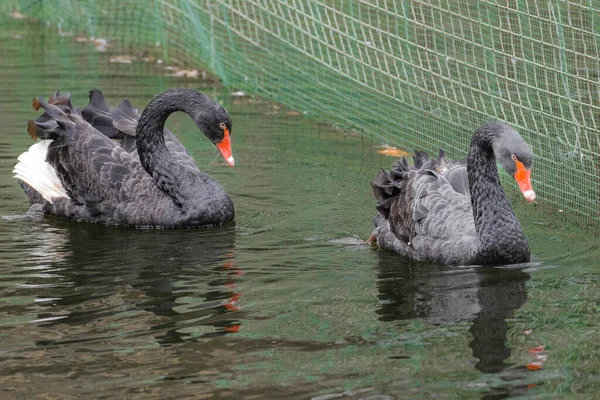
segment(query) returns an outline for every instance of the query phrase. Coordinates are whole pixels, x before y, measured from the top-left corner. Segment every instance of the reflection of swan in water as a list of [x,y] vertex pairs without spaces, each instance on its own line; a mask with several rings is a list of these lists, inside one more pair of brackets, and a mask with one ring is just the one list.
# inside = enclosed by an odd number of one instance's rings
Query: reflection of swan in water
[[[139,330],[139,324],[150,322],[148,328],[162,332],[155,337],[162,344],[184,341],[188,336],[204,336],[238,331],[237,320],[232,317],[238,309],[236,304],[240,296],[235,287],[235,277],[241,274],[233,256],[235,241],[235,229],[230,227],[217,228],[209,230],[178,230],[174,231],[154,230],[118,229],[95,225],[56,220],[53,224],[60,230],[61,252],[50,257],[52,266],[61,271],[52,286],[36,290],[37,297],[55,299],[45,304],[41,316],[60,312],[64,317],[55,323],[79,325],[102,319],[119,317]],[[142,310],[150,312],[157,318],[148,318],[138,313]],[[127,313],[135,313],[129,319],[118,315]],[[53,234],[47,234],[47,240],[52,240]]]
[[67,241],[65,230],[48,224],[42,218],[40,213],[28,211],[22,214],[10,215],[2,215],[0,222],[0,231],[11,232],[12,236],[10,240],[12,247],[5,254],[2,261],[12,257],[11,263],[32,270],[44,270],[50,263],[62,261],[68,253],[64,251],[64,247]]
[[511,349],[506,346],[506,335],[508,330],[507,319],[512,317],[513,313],[526,303],[527,297],[525,282],[531,277],[520,269],[482,269],[481,271],[477,271],[480,277],[480,286],[477,292],[477,299],[481,309],[473,321],[470,331],[474,338],[470,345],[473,352],[473,356],[480,361],[474,366],[482,372],[498,372],[510,366],[503,362],[511,355]]
[[505,360],[510,356],[511,351],[505,344],[508,327],[506,321],[514,312],[524,305],[527,299],[525,284],[530,275],[520,269],[510,269],[478,267],[461,270],[451,267],[406,261],[405,265],[398,265],[398,258],[388,252],[378,251],[379,263],[378,287],[381,307],[378,312],[382,321],[421,319],[433,324],[449,324],[461,321],[473,321],[470,331],[474,338],[470,345],[474,357],[479,360],[475,367],[482,372],[498,372],[506,368]]

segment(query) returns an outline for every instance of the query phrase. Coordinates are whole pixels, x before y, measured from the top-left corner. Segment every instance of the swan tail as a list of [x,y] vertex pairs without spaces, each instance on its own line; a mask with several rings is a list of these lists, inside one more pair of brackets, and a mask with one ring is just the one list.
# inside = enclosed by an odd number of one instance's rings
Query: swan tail
[[57,198],[62,197],[69,198],[69,197],[54,169],[46,160],[48,148],[52,140],[42,140],[32,146],[18,157],[18,161],[13,170],[14,178],[18,179],[22,187],[29,198],[31,204],[41,203],[42,199],[51,203]]
[[138,110],[134,108],[128,100],[124,100],[118,107],[110,107],[101,91],[96,89],[89,92],[89,104],[81,110],[82,117],[95,128],[106,136],[112,139],[122,139],[128,135],[134,137],[139,117]]
[[81,110],[82,117],[91,125],[96,129],[109,138],[114,139],[121,139],[123,135],[113,124],[113,118],[111,114],[111,110],[106,101],[103,94],[100,90],[94,89],[89,92],[89,104]]
[[126,135],[135,136],[136,132],[137,124],[140,116],[138,110],[132,106],[132,104],[127,100],[123,100],[121,104],[115,108],[111,110],[111,114],[114,120],[113,123],[118,130]]
[[372,184],[373,193],[377,203],[377,209],[380,216],[387,219],[389,218],[392,201],[397,195],[406,190],[407,182],[417,173],[436,173],[444,164],[444,153],[441,149],[437,158],[430,158],[426,152],[420,151],[415,151],[413,157],[414,165],[410,165],[406,157],[402,157],[394,162],[390,171],[381,170],[376,176]]
[[57,139],[64,135],[66,127],[74,124],[73,116],[80,116],[79,111],[74,108],[71,102],[70,93],[61,94],[59,90],[50,96],[47,102],[41,96],[32,100],[33,109],[38,110],[43,107],[44,113],[34,120],[28,121],[27,128],[28,133],[34,140],[38,139]]
[[429,156],[426,152],[420,151],[415,150],[414,153],[413,157],[414,163],[415,168],[419,169],[430,160]]
[[[388,220],[393,198],[405,189],[407,178],[406,174],[410,171],[419,169],[413,166],[410,166],[406,158],[402,157],[393,163],[392,169],[389,171],[382,170],[376,175],[375,179],[372,183],[373,194],[377,202],[377,207],[378,213],[384,218]],[[418,163],[421,163],[420,158]]]

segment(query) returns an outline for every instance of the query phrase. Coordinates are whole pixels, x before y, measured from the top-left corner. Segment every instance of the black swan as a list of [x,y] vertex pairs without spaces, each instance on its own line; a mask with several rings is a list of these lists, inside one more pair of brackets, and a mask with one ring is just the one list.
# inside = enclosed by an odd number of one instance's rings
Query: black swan
[[425,153],[415,152],[415,166],[410,166],[405,158],[395,162],[392,171],[380,171],[372,185],[379,215],[374,218],[376,228],[370,238],[369,242],[377,242],[382,248],[396,252],[417,260],[445,264],[502,264],[526,262],[530,260],[530,249],[522,228],[506,198],[499,179],[496,161],[516,180],[525,199],[533,202],[536,197],[531,185],[530,174],[533,155],[529,146],[515,130],[505,123],[493,122],[484,125],[476,130],[473,135],[466,163],[445,161],[442,151],[438,159],[429,159]]
[[[20,156],[14,170],[15,178],[19,179],[33,206],[41,207],[44,213],[78,220],[96,222],[111,225],[126,225],[156,227],[197,227],[219,225],[232,221],[234,217],[233,203],[221,185],[199,169],[175,136],[164,128],[168,116],[173,112],[182,111],[188,114],[202,133],[217,147],[229,165],[234,165],[231,149],[231,118],[224,108],[202,93],[188,89],[173,89],[160,94],[150,101],[138,119],[135,109],[126,101],[111,114],[109,108],[89,110],[94,106],[105,102],[100,91],[91,91],[89,106],[79,111],[72,106],[69,95],[62,95],[58,92],[46,102],[41,98],[33,100],[34,108],[43,107],[45,112],[35,120],[29,121],[27,129],[32,138],[41,140]],[[115,130],[108,129],[108,124],[114,124]]]

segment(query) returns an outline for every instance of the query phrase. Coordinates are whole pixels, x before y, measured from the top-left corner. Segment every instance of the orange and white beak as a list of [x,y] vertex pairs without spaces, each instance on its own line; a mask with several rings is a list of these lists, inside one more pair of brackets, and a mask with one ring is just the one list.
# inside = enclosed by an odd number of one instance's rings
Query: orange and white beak
[[536,195],[532,187],[530,176],[531,171],[525,167],[523,163],[518,160],[515,160],[517,170],[514,176],[516,180],[523,195],[527,201],[532,202],[536,199]]
[[222,141],[216,144],[217,147],[220,151],[223,157],[229,165],[229,166],[234,167],[235,161],[232,155],[230,134],[229,131],[226,127],[224,130],[224,137]]

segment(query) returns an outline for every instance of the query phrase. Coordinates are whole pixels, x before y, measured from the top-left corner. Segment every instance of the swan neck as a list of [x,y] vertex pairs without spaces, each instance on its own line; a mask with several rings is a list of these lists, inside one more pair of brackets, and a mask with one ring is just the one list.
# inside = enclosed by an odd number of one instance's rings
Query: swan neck
[[136,129],[136,144],[141,163],[144,168],[150,175],[154,175],[154,171],[159,163],[164,163],[168,156],[168,151],[166,147],[164,135],[165,124],[168,117],[173,113],[179,111],[186,111],[183,106],[184,103],[178,102],[176,98],[164,94],[156,97],[148,104],[142,113]]
[[172,90],[155,97],[145,108],[138,123],[136,133],[136,144],[141,164],[148,174],[152,176],[157,186],[167,194],[172,197],[177,204],[183,204],[189,195],[190,188],[182,187],[180,183],[182,174],[181,167],[170,155],[165,142],[165,124],[168,117],[174,112],[182,111],[194,118],[194,114],[197,110],[197,104],[191,99],[191,95],[185,90]]
[[481,226],[478,222],[482,222],[482,214],[491,208],[494,209],[504,205],[505,201],[505,194],[500,182],[494,154],[492,148],[491,143],[473,140],[467,159],[467,169],[471,199],[476,227],[478,231]]
[[[509,262],[515,262],[514,257],[522,257],[516,254],[529,254],[529,248],[520,224],[513,212],[500,183],[493,147],[493,138],[480,136],[476,133],[473,138],[467,160],[467,168],[474,221],[479,240],[479,251],[485,259],[492,254],[497,258]],[[515,261],[524,261],[520,258]]]

